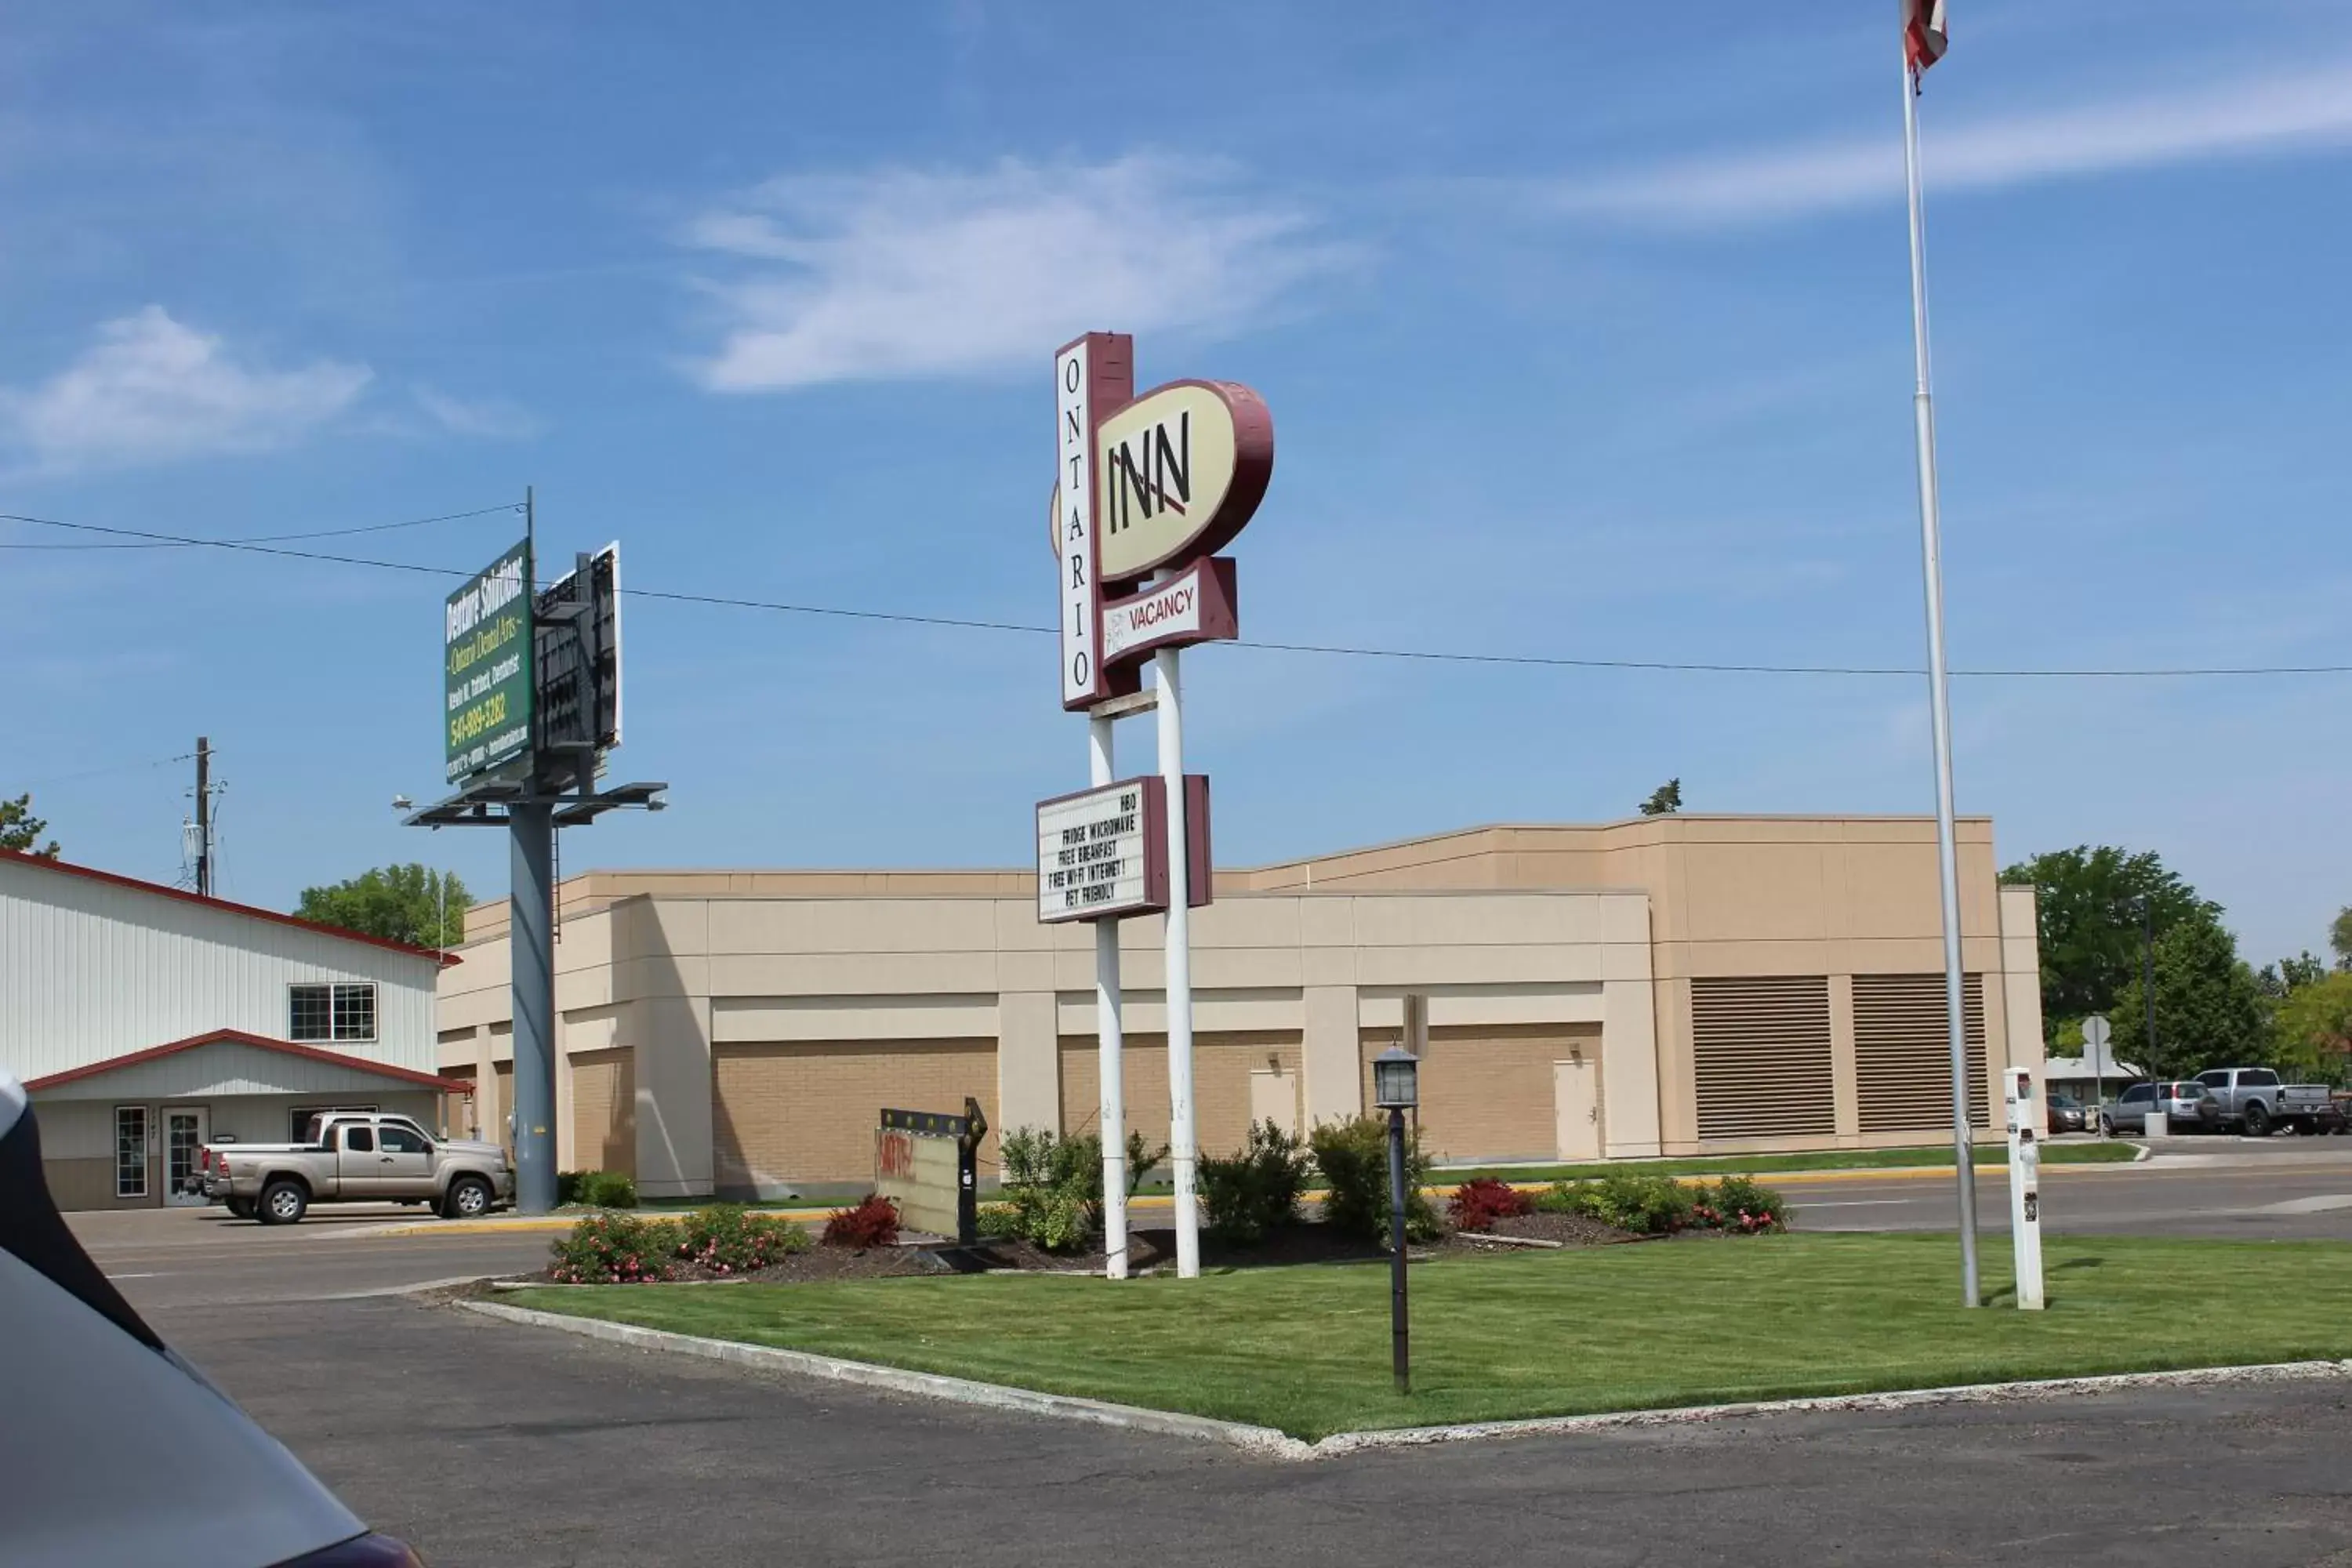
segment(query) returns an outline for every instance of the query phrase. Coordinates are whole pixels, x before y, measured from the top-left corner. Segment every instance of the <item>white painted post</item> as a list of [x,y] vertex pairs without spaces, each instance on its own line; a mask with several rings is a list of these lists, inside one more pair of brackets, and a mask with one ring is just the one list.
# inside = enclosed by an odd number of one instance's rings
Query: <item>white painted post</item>
[[2026,1068],[2012,1068],[2006,1071],[2012,1241],[2018,1309],[2037,1311],[2045,1307],[2038,1190],[2039,1148],[2032,1074]]
[[[1098,1039],[1099,1131],[1102,1145],[1106,1275],[1119,1280],[1129,1275],[1129,1233],[1123,1068],[1123,1030],[1118,922],[1115,918],[1093,921],[1096,947],[1096,1013]],[[1090,780],[1097,787],[1113,783],[1115,775],[1114,720],[1103,714],[1089,715]]]
[[1165,785],[1168,830],[1168,910],[1165,918],[1164,984],[1171,1122],[1170,1137],[1179,1279],[1197,1278],[1200,1268],[1193,1082],[1193,1026],[1189,956],[1189,865],[1183,763],[1179,648],[1164,647],[1154,656],[1160,770]]

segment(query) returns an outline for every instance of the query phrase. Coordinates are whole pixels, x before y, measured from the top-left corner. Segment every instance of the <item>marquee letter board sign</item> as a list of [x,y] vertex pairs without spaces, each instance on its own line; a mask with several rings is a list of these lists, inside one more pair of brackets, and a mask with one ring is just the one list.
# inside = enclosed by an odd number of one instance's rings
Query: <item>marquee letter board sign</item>
[[[1041,802],[1037,806],[1039,920],[1045,923],[1106,919],[1164,911],[1168,905],[1167,842],[1164,780],[1150,774]],[[1185,778],[1189,906],[1201,908],[1211,901],[1209,801],[1207,775],[1192,773]]]

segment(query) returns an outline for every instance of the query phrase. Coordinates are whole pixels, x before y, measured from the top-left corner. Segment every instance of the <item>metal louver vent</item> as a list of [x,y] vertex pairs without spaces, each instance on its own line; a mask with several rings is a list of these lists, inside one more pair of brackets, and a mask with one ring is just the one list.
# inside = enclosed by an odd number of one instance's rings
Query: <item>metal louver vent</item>
[[1765,976],[1737,978],[1695,978],[1691,983],[1698,1133],[1702,1141],[1835,1132],[1828,983],[1825,976]]
[[[1856,975],[1853,980],[1859,1127],[1865,1132],[1951,1128],[1952,1108],[1945,977],[1944,973]],[[1970,1126],[1981,1126],[1989,1110],[1987,1047],[1982,974],[1963,975],[1964,1034],[1969,1063],[1968,1088]]]

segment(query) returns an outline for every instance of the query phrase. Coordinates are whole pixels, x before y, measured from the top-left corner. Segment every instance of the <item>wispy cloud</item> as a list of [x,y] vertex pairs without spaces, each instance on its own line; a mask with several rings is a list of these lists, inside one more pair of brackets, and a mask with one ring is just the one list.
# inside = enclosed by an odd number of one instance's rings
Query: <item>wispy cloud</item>
[[542,432],[543,423],[527,409],[509,401],[494,397],[462,399],[421,384],[411,388],[417,406],[438,429],[460,437],[496,440],[526,440]]
[[[1935,194],[1990,190],[2171,164],[2352,146],[2352,70],[2337,70],[2242,79],[2191,92],[2125,99],[2002,119],[1933,128],[1923,155]],[[1555,213],[1671,227],[1717,227],[1785,221],[1900,197],[1904,177],[1900,139],[1891,125],[1886,133],[1864,139],[1725,153],[1591,179],[1554,182],[1538,192],[1538,205]]]
[[782,177],[698,218],[687,232],[693,247],[748,264],[745,275],[709,285],[721,310],[721,342],[695,370],[709,389],[726,392],[772,391],[836,382],[982,374],[1036,362],[1038,354],[1091,327],[1228,333],[1256,318],[1301,282],[1349,263],[1350,252],[1319,237],[1307,214],[1246,194],[1229,165],[1139,154],[1100,165],[1045,167],[1012,160],[967,174],[892,170],[865,174]]
[[103,322],[85,353],[50,379],[28,389],[0,388],[0,432],[40,469],[58,471],[152,463],[209,454],[266,450],[296,440],[349,408],[373,378],[368,367],[322,359],[289,370],[264,367],[232,353],[220,337],[184,326],[160,306],[151,305],[133,314]]

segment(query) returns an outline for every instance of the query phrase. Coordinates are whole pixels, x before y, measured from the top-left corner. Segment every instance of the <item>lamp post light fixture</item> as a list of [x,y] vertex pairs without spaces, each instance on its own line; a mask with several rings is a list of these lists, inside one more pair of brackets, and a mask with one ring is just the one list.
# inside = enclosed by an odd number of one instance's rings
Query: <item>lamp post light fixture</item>
[[1372,1063],[1374,1104],[1389,1113],[1388,1139],[1391,1194],[1392,1365],[1396,1389],[1402,1394],[1410,1393],[1406,1242],[1407,1209],[1404,1112],[1417,1106],[1418,1058],[1399,1045],[1381,1053]]

